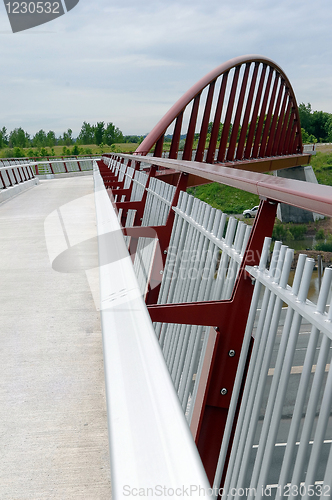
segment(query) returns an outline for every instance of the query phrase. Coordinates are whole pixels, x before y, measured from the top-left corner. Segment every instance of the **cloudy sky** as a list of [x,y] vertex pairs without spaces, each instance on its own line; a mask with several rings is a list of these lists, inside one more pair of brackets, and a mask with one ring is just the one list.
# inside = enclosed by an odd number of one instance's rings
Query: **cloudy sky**
[[70,127],[76,137],[84,120],[94,124],[98,121],[112,122],[126,134],[146,134],[181,95],[199,79],[215,67],[233,57],[246,54],[259,54],[272,59],[282,68],[292,83],[298,102],[310,102],[314,110],[332,111],[332,0],[234,0],[230,1],[218,0],[147,0],[143,3],[136,0],[80,0],[79,4],[67,14],[39,27],[12,34],[4,3],[0,4],[1,77],[0,82],[0,128],[5,125],[9,131],[20,126],[32,134],[40,129],[56,131],[57,136]]

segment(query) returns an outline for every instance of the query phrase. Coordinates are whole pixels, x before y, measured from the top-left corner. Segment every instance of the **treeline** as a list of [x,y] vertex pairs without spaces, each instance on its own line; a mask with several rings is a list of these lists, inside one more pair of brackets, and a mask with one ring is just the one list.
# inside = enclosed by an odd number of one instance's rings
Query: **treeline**
[[70,128],[61,135],[57,137],[54,131],[47,131],[41,130],[32,136],[21,127],[13,129],[10,133],[4,126],[0,131],[0,148],[42,148],[58,146],[87,145],[95,144],[99,146],[103,144],[111,146],[116,143],[137,143],[141,142],[143,138],[136,135],[126,136],[111,122],[106,124],[103,122],[98,122],[94,125],[84,121],[79,134],[76,139],[72,136],[73,132]]
[[322,143],[328,142],[332,142],[332,114],[327,112],[319,111],[313,111],[310,103],[306,104],[302,103],[299,106],[299,110],[302,133],[303,143],[314,143],[318,142]]

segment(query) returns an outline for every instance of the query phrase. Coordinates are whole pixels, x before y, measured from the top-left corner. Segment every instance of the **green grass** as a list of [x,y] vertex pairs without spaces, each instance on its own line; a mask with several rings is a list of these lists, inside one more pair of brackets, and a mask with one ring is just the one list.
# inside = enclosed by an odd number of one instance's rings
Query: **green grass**
[[243,210],[251,208],[259,203],[259,198],[258,196],[232,187],[223,185],[216,183],[212,183],[191,188],[188,189],[188,192],[198,198],[214,207],[219,209],[226,213],[235,214],[243,213]]
[[317,152],[316,156],[312,156],[310,163],[312,166],[319,184],[332,185],[332,153],[327,153]]
[[[237,189],[232,187],[226,186],[217,183],[213,183],[187,189],[189,193],[211,205],[212,207],[220,209],[224,212],[232,214],[238,214],[243,212],[243,210],[251,208],[259,203],[258,196]],[[311,163],[319,184],[332,185],[332,153],[327,153],[317,152],[317,155],[312,156]],[[290,231],[294,239],[300,239],[303,235],[304,228],[297,229],[289,227],[287,232]]]
[[304,238],[309,228],[304,224],[283,223],[277,220],[273,228],[272,239],[275,240],[287,241],[294,240],[300,240]]
[[315,246],[315,250],[328,252],[332,252],[332,241],[326,241],[328,242],[320,243],[319,243]]

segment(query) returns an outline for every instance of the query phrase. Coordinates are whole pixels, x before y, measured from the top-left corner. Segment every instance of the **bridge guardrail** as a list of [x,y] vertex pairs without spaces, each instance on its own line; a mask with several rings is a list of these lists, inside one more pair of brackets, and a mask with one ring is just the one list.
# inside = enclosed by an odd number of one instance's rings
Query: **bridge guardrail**
[[204,469],[193,441],[178,399],[174,390],[157,341],[122,235],[122,231],[108,196],[98,169],[94,168],[94,174],[100,262],[104,264],[100,268],[101,308],[109,430],[112,482],[112,494],[115,499],[144,492],[146,496],[157,495],[169,496],[171,495],[184,496],[183,490],[191,492],[191,496],[200,496],[202,491],[207,491],[209,486]]
[[35,176],[33,170],[29,164],[20,165],[15,163],[14,165],[10,165],[0,166],[0,189],[7,189],[8,187],[12,187],[19,184],[34,178]]
[[[280,489],[276,489],[277,482],[268,477],[268,464],[278,439],[276,432],[281,419],[288,379],[292,372],[291,355],[295,348],[286,348],[289,337],[294,342],[300,338],[299,328],[303,317],[313,328],[307,349],[306,359],[299,384],[298,398],[303,399],[309,378],[321,377],[313,384],[326,387],[323,398],[312,403],[306,426],[311,428],[318,413],[324,432],[329,432],[326,419],[331,409],[329,398],[329,363],[323,362],[330,354],[328,344],[332,336],[331,315],[325,307],[331,287],[331,270],[327,268],[317,307],[307,301],[305,292],[313,265],[312,259],[300,258],[293,287],[286,285],[293,253],[279,242],[275,244],[273,257],[269,269],[266,263],[270,242],[268,238],[259,252],[261,259],[259,268],[248,264],[248,251],[260,220],[264,233],[268,232],[269,216],[265,220],[259,213],[252,231],[230,218],[224,235],[225,215],[173,187],[173,199],[162,194],[168,189],[161,180],[138,170],[142,157],[123,155],[103,158],[104,164],[99,165],[107,190],[124,228],[130,224],[131,228],[123,229],[136,269],[142,261],[149,272],[145,272],[145,286],[141,290],[145,295],[157,337],[173,382],[204,462],[206,458],[205,450],[200,444],[198,435],[207,396],[206,387],[213,374],[212,359],[217,354],[216,345],[228,339],[226,315],[246,313],[235,301],[244,267],[247,280],[255,283],[245,323],[243,349],[237,370],[234,387],[224,373],[225,385],[219,385],[219,391],[224,392],[225,408],[229,396],[230,406],[223,440],[218,447],[219,464],[215,475],[209,471],[210,482],[214,484],[214,492],[219,491],[223,469],[227,472],[225,488],[235,488],[237,492],[233,497],[240,497],[243,488],[274,487],[277,492],[298,482],[303,491],[311,485],[304,483],[303,460],[299,457],[295,479],[289,478],[289,456],[294,456],[299,446],[292,441],[287,447],[285,462],[280,461]],[[304,182],[294,181],[276,184],[271,176],[236,171],[215,165],[212,175],[237,187],[246,186],[260,194],[268,194],[270,200],[281,200],[292,195],[293,204],[308,208],[310,204],[327,215],[332,214],[331,189],[326,186],[310,187],[311,197]],[[158,265],[162,264],[163,245],[161,227],[166,228],[171,212],[174,216],[168,242],[168,250],[159,284],[159,299],[149,304],[151,285],[157,286],[153,258],[140,259],[137,242],[133,245],[132,239],[142,239],[149,227],[160,233],[153,235]],[[318,463],[326,472],[320,484],[329,487],[328,465],[331,461],[332,451],[326,451],[323,461],[318,452],[320,446],[329,446],[329,440],[321,437],[317,432],[310,467],[311,480],[315,483]],[[283,304],[287,306],[287,312],[282,324],[282,345],[276,366],[269,366],[271,351],[278,327]],[[221,253],[220,260],[209,268],[209,279],[205,284],[200,273],[205,267],[204,252],[212,248]],[[161,212],[164,226],[135,227],[138,212],[144,215],[145,225],[150,220],[155,224],[155,213]],[[171,160],[172,168],[189,173],[196,172],[196,163]],[[292,409],[291,437],[297,427],[304,408],[297,402]],[[252,483],[247,475],[252,450],[257,450],[258,445],[261,450],[254,467],[255,478]],[[252,359],[247,376],[248,383],[242,395],[243,371],[248,361],[248,350],[252,342],[255,337]],[[192,265],[175,258],[182,253],[196,253],[202,257]],[[254,431],[257,427],[257,420],[264,418],[261,445],[253,444]],[[318,363],[314,358],[318,348],[311,339],[325,338],[321,350],[324,359]],[[267,397],[262,388],[270,393],[265,416],[257,413],[262,396]],[[206,294],[204,289],[216,288],[218,273],[224,276],[223,287],[216,293]],[[254,406],[253,419],[245,404],[238,416],[236,408],[241,398]],[[178,279],[180,269],[196,271],[196,279]],[[164,159],[143,157],[146,164],[166,166]],[[215,327],[214,307],[219,307],[219,317],[223,317],[224,327]],[[242,340],[239,347],[228,350],[228,357],[238,362]],[[236,436],[230,464],[227,457],[233,442],[228,438],[233,430]],[[310,453],[312,444],[304,435],[302,449]],[[133,197],[135,185],[140,187],[140,196]],[[205,175],[210,177],[212,168],[204,165]],[[239,463],[244,448],[247,462]],[[209,320],[205,320],[204,307],[211,313]],[[297,298],[297,288],[302,282],[301,297]],[[139,199],[144,200],[144,211],[140,212]],[[244,418],[247,428],[235,422]],[[317,391],[306,396],[313,401]],[[271,201],[262,202],[266,209]],[[235,330],[231,342],[236,343]],[[202,323],[196,318],[201,314]],[[227,342],[223,344],[227,354]],[[148,195],[152,198],[147,206]]]
[[3,162],[0,168],[0,202],[5,201],[27,189],[39,183],[38,179],[35,176],[33,170],[29,164],[20,164],[19,162],[15,162],[11,165],[10,162]]
[[[233,491],[237,492],[231,498],[239,498],[239,492],[246,488],[252,492],[250,497],[261,499],[270,492],[277,498],[283,498],[287,491],[301,491],[301,498],[307,498],[323,490],[328,497],[331,492],[331,470],[329,466],[332,455],[332,447],[323,457],[321,451],[331,440],[328,423],[331,413],[331,392],[332,376],[330,368],[331,359],[332,321],[331,306],[326,313],[326,305],[331,295],[332,269],[326,268],[317,306],[306,300],[315,262],[303,254],[299,258],[292,287],[287,285],[294,251],[276,241],[270,267],[267,269],[263,258],[259,268],[246,268],[256,282],[229,412],[214,485],[220,485],[223,470],[227,470],[223,487],[225,494]],[[278,432],[286,403],[287,391],[292,390],[290,380],[295,355],[299,342],[301,324],[304,318],[312,326],[302,369],[295,373],[297,397],[288,418],[289,426],[287,442],[281,444]],[[229,462],[226,460],[232,431],[251,340],[253,336],[255,340],[245,381]],[[277,445],[284,447],[285,452],[276,470],[272,471],[272,461]],[[287,304],[287,313],[279,339],[277,338],[279,321],[283,304]],[[258,298],[263,293],[261,311],[257,312]],[[255,436],[261,419],[262,424],[259,434]],[[254,329],[254,320],[258,317],[258,327]],[[264,399],[264,409],[263,420],[261,407]],[[274,364],[271,369],[271,357],[275,357]],[[270,238],[265,243],[270,247]]]

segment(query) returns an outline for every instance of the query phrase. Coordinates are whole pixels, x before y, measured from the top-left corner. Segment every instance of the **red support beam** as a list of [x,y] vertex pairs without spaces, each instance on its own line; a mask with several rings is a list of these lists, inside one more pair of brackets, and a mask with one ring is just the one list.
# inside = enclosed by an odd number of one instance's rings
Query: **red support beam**
[[253,158],[257,158],[258,153],[258,149],[260,145],[262,133],[265,117],[268,99],[271,85],[272,77],[274,70],[272,67],[269,67],[269,72],[265,88],[263,99],[256,131],[254,143],[251,156]]
[[278,86],[280,80],[280,76],[276,71],[275,73],[275,77],[272,91],[271,96],[269,102],[268,110],[266,116],[266,121],[265,121],[263,133],[259,150],[259,154],[260,158],[265,156],[266,146],[267,141],[270,130],[271,120],[273,112],[275,101],[276,94]]
[[[64,159],[64,157],[62,157],[63,162],[64,164],[65,172],[68,173],[68,171],[66,163]],[[51,170],[53,174],[54,173],[52,167],[50,163]]]
[[207,154],[206,163],[214,163],[215,153],[217,143],[221,118],[227,83],[229,72],[227,72],[222,76],[222,80],[214,119],[211,134],[209,146]]
[[277,128],[273,145],[271,152],[272,155],[274,156],[278,154],[278,150],[282,131],[284,119],[285,119],[285,111],[287,103],[289,99],[289,95],[288,90],[290,90],[286,87],[279,117]]
[[195,157],[195,161],[203,162],[206,141],[209,121],[211,110],[214,92],[215,84],[214,80],[209,86],[208,94],[204,111],[200,134],[198,145]]
[[224,162],[225,156],[228,140],[230,127],[235,98],[239,76],[240,66],[236,66],[234,74],[230,94],[225,119],[221,136],[219,149],[217,158],[218,162]]
[[81,167],[80,162],[77,156],[76,157],[77,162],[79,170],[80,171],[82,171]]
[[157,248],[154,255],[151,272],[148,284],[148,290],[145,298],[146,304],[153,304],[157,303],[162,279],[162,275],[161,270],[163,272],[165,266],[167,249],[168,249],[174,221],[175,214],[172,208],[177,205],[179,197],[181,191],[185,191],[187,186],[188,178],[188,174],[181,173],[177,185],[172,201],[172,202],[165,225],[153,228],[157,231],[159,243],[159,249]]
[[7,177],[9,181],[10,186],[14,186],[13,185],[9,172],[10,169],[9,168],[6,172]]
[[27,179],[26,172],[24,166],[21,167],[24,178],[24,181],[28,180]]
[[290,117],[292,102],[290,96],[288,96],[287,108],[285,113],[284,120],[282,126],[281,134],[278,146],[277,153],[279,156],[285,149],[285,144],[286,134]]
[[[235,377],[253,291],[253,286],[250,278],[245,270],[245,265],[258,265],[265,237],[272,234],[276,213],[277,203],[266,200],[261,202],[247,246],[231,299],[226,301],[219,301],[158,305],[148,306],[152,322],[159,322],[213,326],[217,332],[216,339],[211,357],[206,389],[196,430],[195,440],[211,485],[213,481],[217,463]],[[234,356],[229,355],[229,351],[236,351]]]
[[182,123],[183,119],[183,111],[177,116],[174,128],[172,140],[170,149],[169,154],[169,158],[176,159],[177,159],[177,155],[178,153],[180,140]]
[[243,119],[241,131],[237,148],[236,155],[236,159],[240,160],[243,156],[243,152],[246,138],[248,130],[247,131],[248,127],[253,98],[255,88],[256,84],[259,64],[255,62],[255,65],[253,73],[250,84],[250,87],[247,100],[245,112]]
[[162,156],[164,140],[164,133],[158,140],[156,143],[154,152],[154,156],[156,157],[160,157]]
[[196,124],[198,112],[200,99],[201,94],[199,93],[194,99],[191,114],[190,120],[187,133],[186,140],[183,153],[183,160],[192,160],[192,153],[195,131]]
[[[265,152],[264,156],[271,156],[272,152],[272,149],[274,146],[276,138],[275,138],[277,123],[279,117],[279,115],[281,119],[281,115],[280,106],[282,97],[285,89],[284,85],[284,81],[285,80],[281,79],[280,84],[278,95],[275,107],[273,111],[273,116],[271,125],[269,133],[268,141]],[[280,115],[279,113],[280,110]]]
[[24,180],[23,180],[20,167],[18,169],[18,173],[21,180],[20,181],[20,182],[24,182]]
[[15,172],[15,171],[13,168],[12,170],[15,180],[16,184],[20,183],[19,182],[17,179]]
[[245,94],[249,75],[250,65],[252,63],[247,63],[245,69],[241,86],[241,88],[237,104],[236,112],[231,135],[228,149],[226,157],[226,161],[233,161],[238,134],[242,112]]
[[244,153],[244,158],[250,158],[252,155],[252,150],[256,127],[259,110],[259,106],[260,106],[263,88],[264,83],[266,74],[267,65],[263,64],[256,96],[250,125],[249,130],[246,146]]
[[2,184],[3,189],[6,189],[6,187],[5,183],[3,179],[2,173],[0,170],[0,177]]

